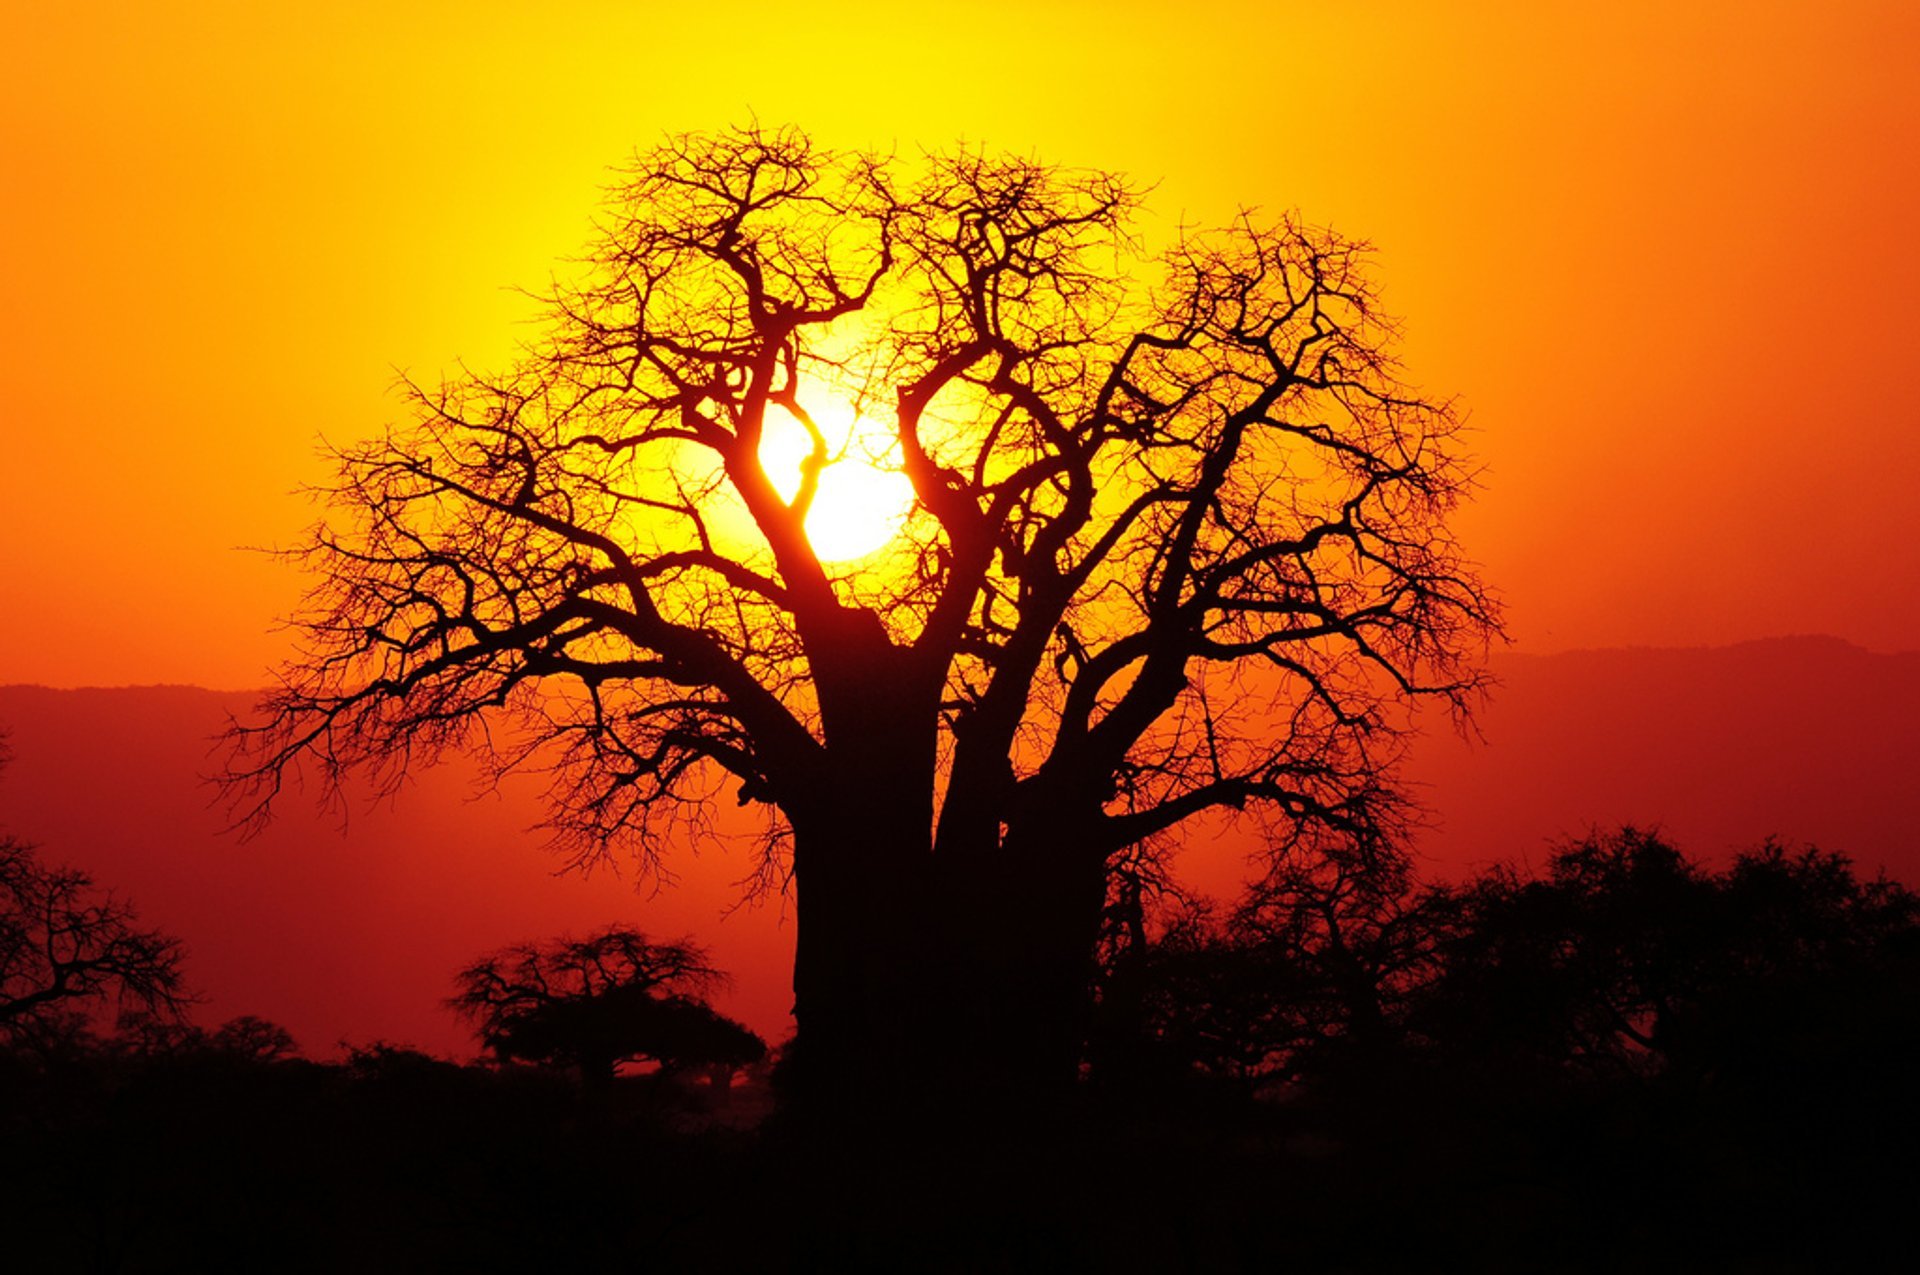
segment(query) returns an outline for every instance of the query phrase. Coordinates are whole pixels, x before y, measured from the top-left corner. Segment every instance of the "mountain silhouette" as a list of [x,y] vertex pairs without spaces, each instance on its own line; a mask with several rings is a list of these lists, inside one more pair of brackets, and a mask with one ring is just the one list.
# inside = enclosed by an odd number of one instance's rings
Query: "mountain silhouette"
[[1500,684],[1480,726],[1484,740],[1464,741],[1443,727],[1429,731],[1412,750],[1407,769],[1438,818],[1419,840],[1425,860],[1440,873],[1516,857],[1545,861],[1547,846],[1593,829],[1632,823],[1661,829],[1666,839],[1702,861],[1718,862],[1771,836],[1847,854],[1869,875],[1879,869],[1910,883],[1920,879],[1920,844],[1908,825],[1912,776],[1920,772],[1920,652],[1877,654],[1832,637],[1791,637],[1716,648],[1590,650],[1543,656],[1507,654],[1493,660]]

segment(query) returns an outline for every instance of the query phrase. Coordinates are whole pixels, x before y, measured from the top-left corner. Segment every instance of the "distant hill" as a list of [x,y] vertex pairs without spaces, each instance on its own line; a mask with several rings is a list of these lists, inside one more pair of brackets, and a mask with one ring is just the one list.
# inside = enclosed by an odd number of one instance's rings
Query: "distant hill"
[[1862,865],[1920,884],[1920,846],[1911,809],[1920,768],[1920,653],[1877,654],[1829,637],[1794,637],[1699,649],[1620,649],[1495,658],[1500,685],[1481,722],[1484,742],[1466,742],[1440,728],[1417,743],[1404,773],[1419,783],[1439,822],[1420,841],[1437,870],[1529,855],[1538,862],[1546,845],[1594,826],[1657,825],[1690,854],[1709,860],[1752,846],[1769,836],[1847,853]]
[[[664,937],[699,936],[737,981],[720,1006],[775,1040],[786,1031],[793,929],[778,903],[725,915],[749,866],[742,849],[681,860],[679,886],[647,894],[611,872],[565,873],[543,846],[537,781],[474,799],[467,766],[426,771],[394,804],[351,807],[346,828],[295,796],[265,835],[245,844],[221,831],[225,821],[199,777],[217,766],[210,741],[252,697],[178,687],[64,690],[0,686],[0,730],[8,730],[14,759],[0,774],[0,827],[40,844],[46,857],[87,868],[135,901],[145,918],[190,944],[189,974],[210,995],[206,1021],[250,1011],[283,1022],[312,1054],[381,1038],[464,1055],[471,1041],[440,1005],[456,967],[493,946],[626,920]],[[1440,729],[1415,745],[1405,773],[1420,785],[1436,821],[1419,843],[1431,871],[1445,876],[1494,859],[1543,858],[1551,842],[1595,825],[1659,825],[1686,851],[1708,860],[1773,836],[1847,852],[1864,866],[1920,882],[1920,850],[1906,820],[1911,781],[1920,773],[1920,653],[1882,656],[1831,638],[1791,638],[1700,650],[1613,650],[1496,658],[1502,686],[1480,722],[1484,742],[1466,743]],[[1194,847],[1182,860],[1191,877],[1211,885],[1231,881],[1241,870],[1230,850]]]

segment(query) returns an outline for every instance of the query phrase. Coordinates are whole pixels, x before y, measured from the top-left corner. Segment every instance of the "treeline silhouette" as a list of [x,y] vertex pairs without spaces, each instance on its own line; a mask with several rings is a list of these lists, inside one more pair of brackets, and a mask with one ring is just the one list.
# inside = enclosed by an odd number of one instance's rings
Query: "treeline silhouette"
[[1792,1270],[1842,1267],[1908,1235],[1919,1112],[1908,1069],[1920,1052],[1920,896],[1896,882],[1863,878],[1842,855],[1768,844],[1714,868],[1690,860],[1655,834],[1625,828],[1562,846],[1537,873],[1500,866],[1453,884],[1422,884],[1401,864],[1319,853],[1288,858],[1230,911],[1214,912],[1143,871],[1122,875],[1109,907],[1081,1085],[1064,1109],[944,1120],[934,1093],[913,1126],[854,1133],[768,1112],[768,1067],[700,998],[718,979],[698,948],[624,931],[505,948],[460,972],[453,1001],[494,1057],[464,1066],[384,1043],[316,1063],[273,1024],[245,1016],[207,1032],[161,1005],[134,1004],[111,1031],[73,1007],[0,1032],[0,1135],[6,1147],[6,1250],[45,1270],[174,1270],[235,1261],[257,1270],[837,1269],[910,1270]]
[[1222,1183],[1287,1183],[1290,1242],[1337,1269],[1419,1269],[1452,1260],[1466,1270],[1831,1270],[1857,1256],[1909,1244],[1920,1104],[1909,1071],[1920,1050],[1920,895],[1893,881],[1861,878],[1843,855],[1768,843],[1715,870],[1691,861],[1656,835],[1627,827],[1562,846],[1538,874],[1499,865],[1459,884],[1419,885],[1402,869],[1323,858],[1288,860],[1224,919],[1175,900],[1158,935],[1143,941],[1139,892],[1121,891],[1111,914],[1093,1075],[1138,1104],[1267,1135],[1247,1174],[1222,1174]]
[[1692,862],[1658,836],[1629,827],[1560,847],[1538,876],[1500,865],[1460,884],[1421,885],[1399,864],[1371,865],[1325,854],[1289,856],[1223,920],[1176,898],[1152,940],[1145,936],[1139,888],[1117,891],[1103,971],[1093,1074],[1122,1085],[1219,1085],[1248,1096],[1279,1096],[1307,1082],[1389,1069],[1459,1070],[1512,1082],[1636,1086],[1715,1095],[1804,1082],[1814,1072],[1836,1076],[1913,1046],[1920,954],[1920,895],[1888,879],[1862,880],[1843,855],[1769,843],[1714,871]]

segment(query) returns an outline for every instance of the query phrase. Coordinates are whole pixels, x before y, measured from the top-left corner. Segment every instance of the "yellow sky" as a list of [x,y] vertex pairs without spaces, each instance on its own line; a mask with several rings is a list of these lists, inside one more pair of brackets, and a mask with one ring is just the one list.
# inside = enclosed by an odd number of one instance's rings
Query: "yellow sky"
[[1914,376],[1920,221],[1920,5],[1799,5],[1131,4],[875,5],[423,4],[21,4],[15,0],[0,61],[0,682],[258,684],[287,639],[269,628],[297,597],[298,576],[236,546],[292,542],[314,511],[292,489],[325,479],[318,438],[355,439],[393,415],[396,369],[430,380],[462,358],[484,368],[508,359],[535,308],[512,288],[540,288],[556,260],[581,246],[608,168],[669,130],[794,121],[828,144],[909,148],[969,141],[1153,180],[1159,225],[1220,220],[1241,203],[1286,208],[1376,242],[1387,302],[1407,318],[1409,374],[1429,390],[1459,393],[1472,412],[1487,489],[1460,525],[1508,600],[1521,648],[1708,642],[1821,630],[1884,648],[1920,648],[1920,389]]

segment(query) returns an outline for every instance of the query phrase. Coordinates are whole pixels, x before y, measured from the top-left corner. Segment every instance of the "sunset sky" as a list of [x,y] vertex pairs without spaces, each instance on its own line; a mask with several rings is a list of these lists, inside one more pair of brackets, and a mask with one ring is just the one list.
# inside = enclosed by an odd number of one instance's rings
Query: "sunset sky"
[[1506,600],[1519,649],[1715,643],[1785,633],[1830,632],[1881,651],[1920,648],[1920,380],[1913,372],[1920,219],[1920,9],[1905,3],[1719,5],[989,3],[903,16],[902,6],[463,4],[12,4],[0,58],[0,247],[5,293],[0,346],[0,681],[60,685],[189,682],[229,689],[261,684],[287,639],[272,628],[301,589],[292,569],[241,548],[292,543],[315,510],[295,489],[327,477],[319,442],[357,439],[398,413],[393,380],[508,361],[555,262],[581,247],[611,166],[670,131],[794,121],[828,144],[910,150],[965,141],[1155,182],[1156,227],[1222,221],[1240,204],[1286,209],[1374,241],[1387,303],[1406,318],[1408,377],[1470,409],[1485,490],[1459,526]]
[[[0,684],[260,686],[284,654],[301,576],[255,548],[296,544],[318,509],[299,489],[328,480],[323,441],[353,443],[401,414],[395,379],[503,366],[536,331],[533,292],[587,242],[601,193],[622,161],[674,131],[798,123],[824,145],[903,151],[970,143],[1151,183],[1150,237],[1259,206],[1372,240],[1385,301],[1404,318],[1407,379],[1466,408],[1483,487],[1457,525],[1502,596],[1520,655],[1612,646],[1686,646],[1825,632],[1879,652],[1920,650],[1920,317],[1920,5],[1788,4],[975,4],[904,16],[904,5],[456,4],[11,4],[0,55]],[[491,943],[631,913],[628,884],[554,885],[524,828],[533,808],[460,807],[457,793],[363,821],[348,853],[290,821],[275,841],[235,849],[190,773],[219,712],[120,720],[115,740],[70,703],[15,720],[7,826],[82,858],[189,936],[219,1011],[257,1010],[288,1022],[315,1048],[349,1032],[406,1031],[438,1044],[461,1037],[439,1008],[447,971]],[[1636,760],[1671,778],[1738,732],[1760,739],[1770,715],[1891,793],[1901,731],[1837,691],[1782,698],[1730,690],[1677,737],[1686,677],[1616,722],[1568,717],[1565,686],[1514,667],[1512,747],[1489,768],[1439,767],[1465,856],[1522,854],[1583,820],[1666,819],[1718,854],[1716,836],[1833,836],[1808,811],[1847,804],[1796,772],[1724,785],[1726,809],[1785,820],[1750,830],[1692,814],[1686,790],[1625,799]],[[744,973],[733,1008],[776,1035],[789,1002],[777,908],[715,931],[722,962]],[[648,925],[689,928],[741,871],[714,859],[681,903],[649,903]],[[1563,759],[1522,832],[1503,760]],[[405,928],[426,896],[447,919],[429,936]],[[147,828],[173,828],[175,850],[151,854]],[[1891,861],[1870,827],[1847,847]],[[1845,684],[1912,689],[1883,671]]]

